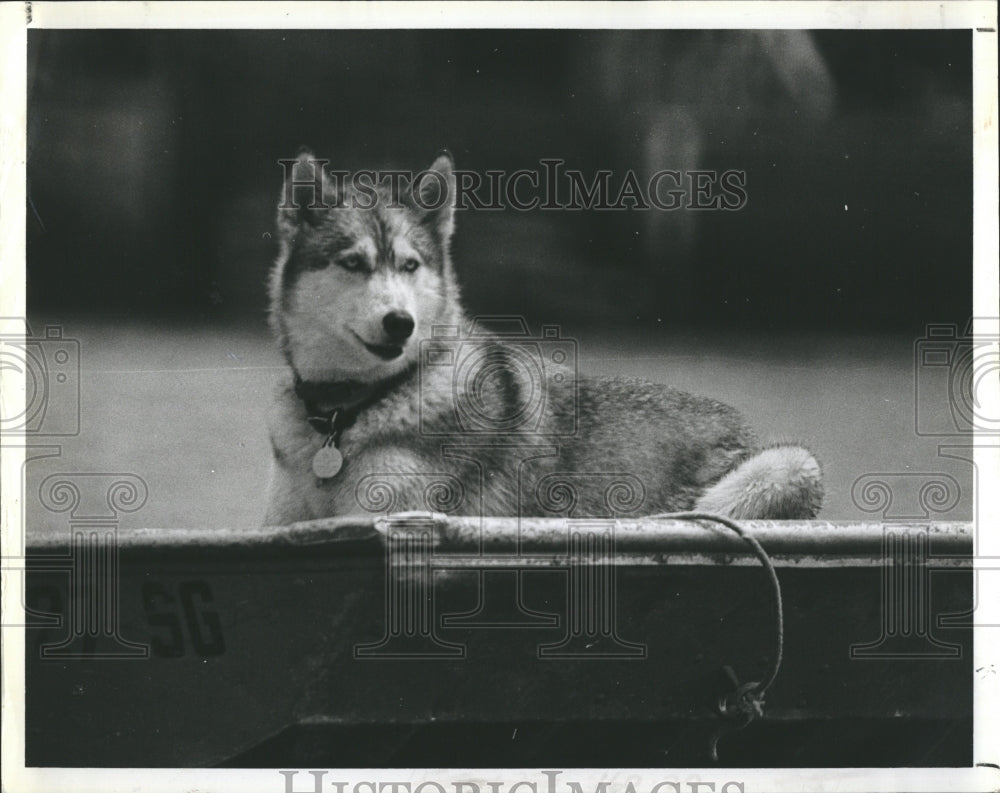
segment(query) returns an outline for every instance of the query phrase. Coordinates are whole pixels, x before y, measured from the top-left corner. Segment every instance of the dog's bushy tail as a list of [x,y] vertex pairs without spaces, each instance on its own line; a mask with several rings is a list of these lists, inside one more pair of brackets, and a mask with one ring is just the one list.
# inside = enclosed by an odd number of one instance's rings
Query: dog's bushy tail
[[822,472],[819,463],[807,449],[797,446],[777,446],[763,450],[746,460],[707,490],[697,502],[695,509],[737,519],[806,519],[814,517],[821,507],[823,498]]

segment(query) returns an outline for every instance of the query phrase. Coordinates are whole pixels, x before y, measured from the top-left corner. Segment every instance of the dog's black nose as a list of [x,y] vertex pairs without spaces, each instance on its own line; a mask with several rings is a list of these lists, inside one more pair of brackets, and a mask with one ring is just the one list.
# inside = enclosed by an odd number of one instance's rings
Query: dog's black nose
[[390,339],[397,343],[402,342],[411,336],[415,327],[415,321],[410,313],[403,311],[392,311],[385,315],[383,319],[383,328]]

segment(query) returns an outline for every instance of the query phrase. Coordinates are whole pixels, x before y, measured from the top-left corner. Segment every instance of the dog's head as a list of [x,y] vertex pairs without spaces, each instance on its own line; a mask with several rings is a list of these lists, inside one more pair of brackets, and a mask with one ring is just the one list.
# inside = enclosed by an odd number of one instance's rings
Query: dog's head
[[310,152],[304,152],[290,165],[279,203],[277,223],[281,250],[271,276],[271,321],[287,359],[302,378],[315,381],[349,379],[376,383],[416,363],[418,339],[430,336],[432,324],[454,323],[459,315],[456,289],[448,250],[453,229],[454,174],[451,157],[443,153],[412,186],[403,181],[376,184],[372,173],[334,177]]

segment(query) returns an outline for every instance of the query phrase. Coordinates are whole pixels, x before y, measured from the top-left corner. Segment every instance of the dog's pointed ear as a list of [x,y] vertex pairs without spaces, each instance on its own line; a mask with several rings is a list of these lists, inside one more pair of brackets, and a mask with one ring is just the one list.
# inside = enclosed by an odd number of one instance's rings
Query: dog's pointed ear
[[327,211],[337,205],[338,197],[326,171],[330,160],[318,159],[307,147],[302,147],[295,159],[283,159],[278,161],[283,170],[284,180],[278,203],[278,229],[284,235],[295,234],[303,224],[314,225],[318,224]]
[[436,230],[445,241],[451,238],[454,228],[454,207],[456,195],[456,181],[454,173],[454,162],[449,152],[443,150],[427,169],[415,175],[411,188],[410,200],[414,207],[424,215],[423,222]]

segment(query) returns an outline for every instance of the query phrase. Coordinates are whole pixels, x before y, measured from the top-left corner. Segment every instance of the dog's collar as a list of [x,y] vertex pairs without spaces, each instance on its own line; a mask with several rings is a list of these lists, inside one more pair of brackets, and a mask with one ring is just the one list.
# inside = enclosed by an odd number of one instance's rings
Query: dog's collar
[[294,370],[294,392],[304,405],[308,422],[315,431],[326,436],[332,436],[334,444],[339,444],[340,434],[354,423],[361,411],[379,401],[391,390],[412,374],[412,366],[386,380],[376,383],[365,383],[358,381],[306,381]]

